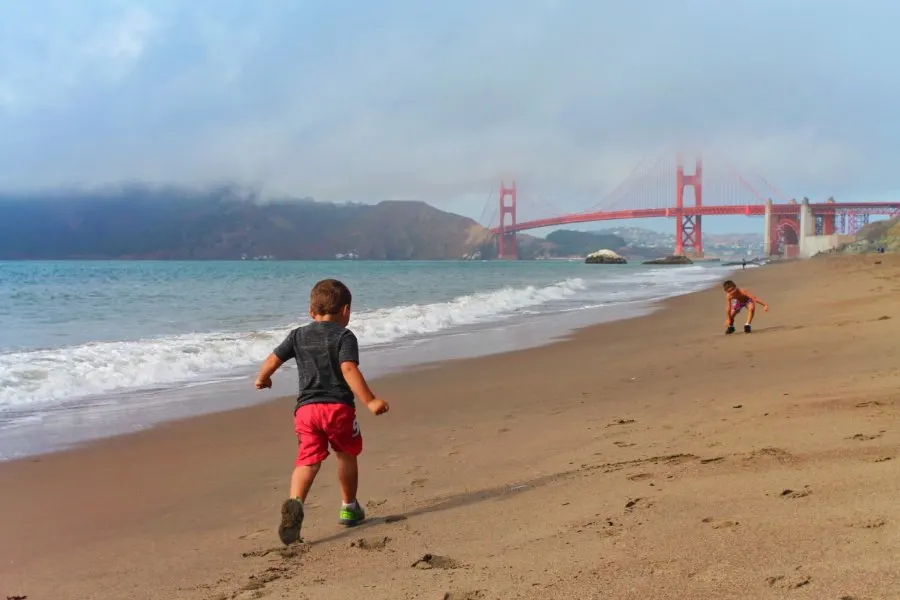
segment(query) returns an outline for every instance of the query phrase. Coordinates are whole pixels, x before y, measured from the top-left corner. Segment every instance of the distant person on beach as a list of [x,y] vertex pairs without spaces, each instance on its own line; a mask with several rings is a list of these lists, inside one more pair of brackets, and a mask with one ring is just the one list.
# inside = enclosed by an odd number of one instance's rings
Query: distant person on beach
[[742,259],[742,270],[745,270],[746,266],[746,259]]
[[734,321],[737,314],[746,307],[748,310],[746,323],[744,327],[744,333],[751,333],[751,324],[754,317],[756,304],[762,306],[764,311],[768,312],[768,305],[764,302],[751,294],[747,290],[737,287],[733,281],[728,280],[723,283],[723,287],[726,294],[726,312],[727,316],[726,325],[726,334],[730,334],[734,333]]
[[314,322],[293,330],[265,361],[255,381],[256,389],[271,388],[271,375],[287,360],[296,359],[299,379],[299,393],[294,413],[294,426],[298,441],[298,451],[291,480],[289,498],[283,503],[278,534],[285,546],[298,541],[304,516],[303,504],[323,462],[329,455],[329,443],[338,460],[338,476],[343,502],[339,515],[339,523],[346,526],[355,526],[365,519],[365,511],[357,500],[358,474],[357,456],[362,452],[362,438],[356,417],[354,397],[363,403],[375,416],[389,412],[389,403],[374,396],[360,370],[357,338],[347,327],[350,317],[352,295],[346,285],[334,279],[319,281],[311,290],[309,313]]

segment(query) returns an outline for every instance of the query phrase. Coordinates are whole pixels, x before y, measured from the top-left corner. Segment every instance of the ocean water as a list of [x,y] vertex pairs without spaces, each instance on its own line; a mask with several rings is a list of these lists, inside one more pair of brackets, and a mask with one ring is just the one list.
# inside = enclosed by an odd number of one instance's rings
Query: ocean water
[[320,278],[335,277],[347,282],[354,294],[351,326],[360,340],[364,372],[384,371],[430,360],[463,356],[541,343],[577,326],[630,315],[645,309],[648,301],[697,290],[724,276],[725,270],[717,266],[647,267],[636,265],[589,265],[569,261],[489,262],[71,262],[0,262],[0,460],[63,447],[92,438],[135,430],[160,421],[257,402],[275,395],[295,393],[293,377],[281,376],[269,395],[254,392],[251,385],[255,369],[290,329],[307,321],[308,289]]

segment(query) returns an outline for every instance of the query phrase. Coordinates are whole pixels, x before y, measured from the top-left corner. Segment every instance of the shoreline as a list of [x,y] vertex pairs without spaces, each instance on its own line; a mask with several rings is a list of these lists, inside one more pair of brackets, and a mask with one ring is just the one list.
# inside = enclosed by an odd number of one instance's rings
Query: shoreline
[[[181,384],[157,389],[135,390],[88,397],[36,412],[22,411],[12,422],[0,425],[0,464],[55,452],[73,450],[95,441],[134,434],[172,422],[281,400],[295,383],[289,378],[282,377],[275,390],[257,392],[247,386],[257,366],[253,366],[218,375],[213,381]],[[543,313],[533,319],[525,316],[506,316],[495,323],[471,323],[420,337],[413,336],[364,350],[365,369],[370,378],[405,372],[423,365],[439,364],[454,360],[476,359],[517,350],[543,346],[582,328],[612,321],[631,318],[654,311],[667,297],[646,299],[636,298],[597,307],[586,307]],[[704,285],[686,279],[686,285]]]
[[[406,376],[459,363],[503,356],[566,343],[581,331],[603,326],[615,322],[623,322],[647,316],[665,308],[664,303],[672,298],[663,298],[656,300],[634,302],[642,307],[636,309],[618,312],[619,316],[591,320],[590,324],[565,327],[561,334],[533,336],[525,343],[517,343],[505,340],[497,343],[499,349],[483,351],[479,349],[470,354],[431,359],[397,366],[379,367],[375,369],[376,375],[368,377],[373,387],[384,379]],[[76,452],[114,440],[126,440],[131,437],[149,434],[158,429],[181,424],[189,426],[190,422],[218,415],[234,414],[275,404],[288,405],[294,402],[294,395],[262,391],[267,397],[250,401],[240,405],[151,422],[145,426],[129,431],[91,437],[63,446],[36,453],[28,453],[5,459],[0,456],[0,469],[3,465],[20,462],[28,462],[59,454]],[[283,384],[295,385],[293,369],[284,369],[279,374]],[[449,335],[465,335],[482,336],[490,330],[477,330],[472,332],[454,333]],[[438,344],[443,336],[423,340],[423,344]],[[240,378],[241,389],[253,380],[249,376]],[[555,314],[545,317],[549,320],[560,320],[561,314]],[[254,394],[254,390],[235,392],[248,396]],[[606,314],[614,312],[601,309],[593,309],[589,312],[600,310]],[[541,324],[542,328],[548,328],[547,324]],[[505,327],[496,331],[506,331]],[[688,292],[687,295],[700,292]]]
[[[371,521],[351,531],[335,525],[333,467],[326,466],[307,504],[306,543],[287,553],[278,549],[274,529],[296,446],[291,430],[289,398],[166,424],[70,450],[0,464],[0,487],[16,492],[2,495],[0,509],[18,518],[4,521],[0,551],[0,593],[58,598],[256,598],[271,597],[346,598],[366,584],[370,598],[513,598],[657,597],[666,599],[767,597],[790,589],[793,598],[882,597],[900,588],[893,558],[900,549],[892,507],[900,487],[900,402],[893,404],[900,379],[895,343],[899,321],[890,314],[900,282],[900,258],[880,255],[878,267],[870,257],[829,257],[727,275],[773,304],[771,313],[760,313],[753,335],[722,336],[722,292],[712,289],[665,299],[652,314],[583,328],[547,345],[483,357],[440,362],[376,379],[372,387],[393,404],[385,417],[359,416],[365,439],[360,499],[367,505]],[[443,566],[409,568],[425,554],[450,558]],[[828,551],[821,540],[834,539],[840,551]]]

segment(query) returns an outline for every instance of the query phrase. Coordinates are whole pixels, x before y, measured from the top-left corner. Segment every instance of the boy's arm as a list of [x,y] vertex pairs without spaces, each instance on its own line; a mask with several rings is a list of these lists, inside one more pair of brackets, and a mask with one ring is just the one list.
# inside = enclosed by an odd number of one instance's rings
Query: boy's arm
[[388,403],[383,400],[376,398],[366,381],[356,362],[352,361],[346,361],[341,363],[341,370],[348,385],[356,398],[366,405],[368,409],[376,415],[378,415],[388,412],[389,408]]
[[291,332],[273,351],[265,361],[261,367],[256,379],[255,384],[256,389],[262,389],[271,388],[272,384],[271,377],[282,364],[291,358],[295,358],[294,332]]
[[766,310],[768,309],[768,305],[763,301],[750,293],[746,290],[741,289],[742,293],[755,303],[760,305]]
[[359,354],[357,337],[349,330],[345,330],[340,339],[338,350],[338,358],[344,378],[356,398],[366,405],[369,410],[376,415],[383,414],[389,410],[389,405],[384,401],[375,397],[359,368]]
[[272,384],[271,377],[275,372],[284,362],[272,352],[261,367],[256,379],[255,384],[256,389],[260,389],[271,388]]

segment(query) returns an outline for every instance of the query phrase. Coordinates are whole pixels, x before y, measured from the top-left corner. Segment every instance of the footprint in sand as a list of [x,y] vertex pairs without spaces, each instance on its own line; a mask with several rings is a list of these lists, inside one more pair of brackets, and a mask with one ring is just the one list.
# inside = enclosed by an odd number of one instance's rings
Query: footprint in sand
[[802,498],[810,495],[812,491],[809,486],[805,486],[804,489],[795,491],[791,489],[785,489],[781,492],[780,496],[783,498],[792,499]]
[[892,456],[883,456],[885,457],[880,457],[873,460],[877,463],[886,462],[894,459]]
[[420,488],[424,487],[428,480],[429,479],[421,478],[419,479],[415,479],[411,481],[410,486],[413,488]]
[[876,434],[866,434],[858,433],[852,436],[844,438],[848,440],[859,441],[868,441],[880,438],[883,434],[883,432]]
[[242,553],[242,558],[258,558],[267,556],[271,554],[278,554],[284,559],[288,559],[295,558],[304,554],[310,549],[307,544],[300,542],[291,545],[287,547],[282,546],[261,550],[253,551]]
[[634,419],[618,419],[608,424],[607,423],[607,427],[611,427],[616,426],[632,424],[636,422]]
[[286,567],[270,567],[263,572],[257,575],[251,575],[248,582],[232,597],[236,600],[254,600],[263,596],[266,584],[281,579],[291,579],[293,575]]
[[753,451],[746,455],[743,459],[744,462],[755,462],[768,459],[772,459],[781,462],[785,462],[794,458],[792,454],[782,449],[774,447],[765,447],[761,449]]
[[446,592],[443,597],[443,600],[480,600],[486,598],[484,591],[480,590],[475,590],[473,591],[460,591]]
[[879,401],[865,401],[861,402],[858,402],[855,406],[858,408],[863,408],[873,406],[884,406],[882,405],[884,404]]
[[636,474],[628,475],[627,478],[630,481],[642,481],[652,479],[653,475],[649,473],[638,473]]
[[849,526],[853,528],[868,529],[877,529],[882,527],[886,525],[887,521],[882,518],[874,518],[866,520],[853,524]]
[[629,513],[633,512],[636,508],[641,508],[645,509],[653,506],[653,502],[650,501],[644,498],[638,497],[639,498],[630,499],[625,505],[625,512]]
[[812,582],[812,578],[808,575],[796,571],[795,573],[787,576],[783,575],[777,575],[768,577],[766,580],[770,587],[788,590],[801,588],[808,585]]
[[382,550],[391,542],[391,538],[386,536],[381,537],[361,538],[350,543],[351,548],[357,548],[363,550]]
[[455,560],[449,557],[431,554],[426,554],[411,565],[414,568],[423,570],[436,569],[456,569],[462,567],[462,564]]
[[712,517],[707,517],[702,520],[702,522],[710,525],[714,529],[730,529],[740,526],[739,522],[730,520],[719,519]]
[[598,533],[606,537],[614,537],[619,535],[623,532],[624,528],[613,520],[609,518],[603,521],[600,531]]
[[617,441],[613,444],[621,448],[631,447],[637,445],[634,443],[627,442],[621,441]]

